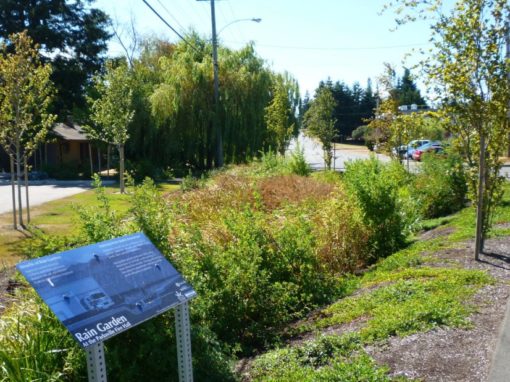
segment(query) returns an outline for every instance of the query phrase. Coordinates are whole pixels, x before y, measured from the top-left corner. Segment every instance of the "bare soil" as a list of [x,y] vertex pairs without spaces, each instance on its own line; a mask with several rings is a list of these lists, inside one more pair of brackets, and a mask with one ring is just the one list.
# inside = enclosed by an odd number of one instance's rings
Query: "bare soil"
[[483,288],[476,295],[474,301],[476,312],[470,317],[473,327],[468,330],[448,328],[438,328],[425,333],[420,333],[402,338],[393,336],[386,343],[375,346],[367,347],[367,351],[377,362],[390,366],[392,376],[401,376],[426,381],[453,381],[474,382],[487,381],[490,365],[499,335],[510,291],[510,237],[486,240],[485,253],[478,262],[474,260],[474,242],[461,243],[458,248],[445,250],[431,255],[437,259],[436,266],[459,266],[464,268],[485,270],[496,279],[496,283]]
[[14,291],[17,285],[17,283],[11,278],[15,270],[11,267],[4,267],[0,269],[0,316],[14,299]]

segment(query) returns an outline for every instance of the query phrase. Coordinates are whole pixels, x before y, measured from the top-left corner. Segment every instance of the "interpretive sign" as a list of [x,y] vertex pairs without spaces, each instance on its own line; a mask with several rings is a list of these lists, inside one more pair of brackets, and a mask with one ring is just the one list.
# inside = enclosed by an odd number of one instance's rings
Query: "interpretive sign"
[[164,257],[142,232],[47,256],[18,263],[17,268],[24,276],[82,347],[87,347],[99,343],[159,314],[184,303],[197,295],[193,289]]

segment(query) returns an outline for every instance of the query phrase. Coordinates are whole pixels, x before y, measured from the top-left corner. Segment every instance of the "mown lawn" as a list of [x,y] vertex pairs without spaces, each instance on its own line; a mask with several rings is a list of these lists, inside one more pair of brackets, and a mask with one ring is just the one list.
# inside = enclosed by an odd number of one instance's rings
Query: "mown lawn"
[[[77,221],[78,215],[77,210],[83,207],[88,206],[99,205],[93,190],[89,190],[82,193],[70,196],[62,199],[56,200],[37,206],[31,208],[31,224],[46,233],[53,233],[61,235],[71,235],[76,234],[79,228]],[[21,256],[19,248],[20,243],[31,233],[23,233],[12,229],[12,213],[8,212],[0,215],[0,267],[13,265],[20,260]],[[129,189],[127,194],[120,194],[117,187],[105,187],[106,192],[111,202],[112,208],[122,214],[126,212],[130,207],[130,200]],[[159,188],[163,194],[178,189],[179,185],[165,184],[160,184]]]

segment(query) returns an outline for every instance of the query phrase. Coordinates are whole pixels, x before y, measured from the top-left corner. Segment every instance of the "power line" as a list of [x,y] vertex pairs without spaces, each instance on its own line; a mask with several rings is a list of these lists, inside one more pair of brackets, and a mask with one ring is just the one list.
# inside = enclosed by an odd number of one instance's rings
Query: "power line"
[[[372,50],[388,49],[407,48],[411,47],[426,46],[431,44],[429,43],[423,43],[409,44],[386,46],[362,47],[323,47],[301,46],[291,46],[279,45],[261,44],[257,43],[256,46],[261,47],[280,49],[301,50],[308,50],[331,51],[349,51]],[[226,42],[238,44],[243,44],[243,42],[235,41],[226,41]]]
[[166,7],[160,0],[156,0],[157,2],[165,11],[173,20],[180,28],[181,30],[185,30],[186,28],[183,27],[179,22],[169,11]]
[[151,6],[146,0],[142,0],[152,11],[152,12],[156,14],[160,20],[174,32],[184,43],[197,52],[199,53],[201,52],[190,43],[174,28]]

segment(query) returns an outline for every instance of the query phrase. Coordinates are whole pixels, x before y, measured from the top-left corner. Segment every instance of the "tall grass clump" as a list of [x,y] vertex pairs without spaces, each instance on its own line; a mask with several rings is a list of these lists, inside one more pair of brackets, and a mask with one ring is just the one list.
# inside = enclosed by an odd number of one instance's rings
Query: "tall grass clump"
[[17,382],[34,381],[76,381],[86,374],[84,353],[49,309],[40,299],[36,297],[34,292],[24,292],[19,300],[2,315],[0,321],[0,380]]
[[414,193],[419,200],[422,213],[426,218],[433,218],[447,215],[458,211],[465,206],[467,190],[467,180],[466,171],[463,164],[462,158],[454,153],[451,153],[446,157],[430,154],[424,155],[421,167],[414,184]]
[[355,196],[357,204],[362,211],[364,221],[370,231],[370,235],[368,239],[373,260],[390,255],[403,246],[407,235],[419,220],[417,205],[412,197],[410,187],[412,176],[397,162],[383,163],[373,157],[368,160],[359,160],[348,163],[343,179],[347,190]]

